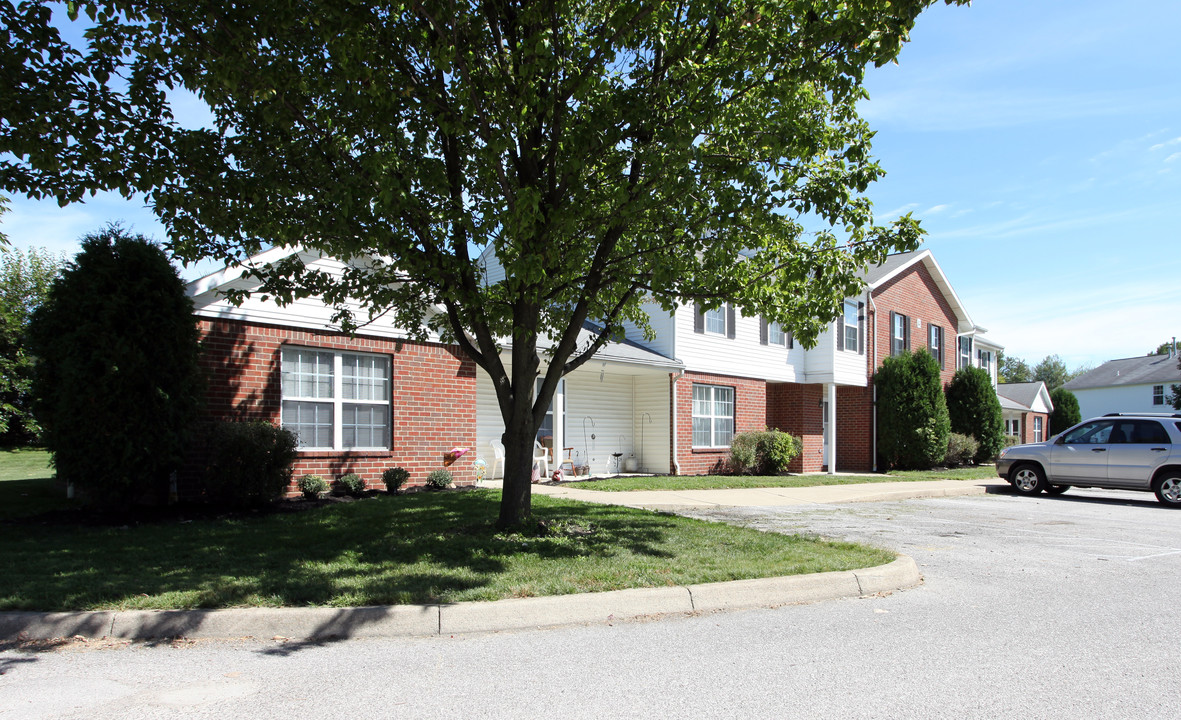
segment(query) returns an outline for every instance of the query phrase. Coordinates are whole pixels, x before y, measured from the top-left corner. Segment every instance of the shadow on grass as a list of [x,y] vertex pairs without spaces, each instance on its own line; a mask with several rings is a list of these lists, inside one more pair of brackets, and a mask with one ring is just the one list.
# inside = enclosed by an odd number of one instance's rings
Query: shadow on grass
[[5,549],[0,559],[0,610],[46,610],[239,607],[244,606],[344,606],[422,604],[513,596],[511,573],[536,571],[550,564],[626,553],[660,560],[673,555],[664,545],[675,522],[671,517],[613,508],[535,499],[534,515],[559,530],[542,533],[499,533],[492,528],[500,497],[492,490],[376,498],[293,514],[122,527],[0,525],[0,541]]

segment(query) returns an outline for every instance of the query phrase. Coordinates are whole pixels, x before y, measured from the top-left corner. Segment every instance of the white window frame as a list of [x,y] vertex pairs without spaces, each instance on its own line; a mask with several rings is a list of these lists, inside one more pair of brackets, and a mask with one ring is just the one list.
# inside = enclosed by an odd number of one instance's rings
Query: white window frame
[[1006,435],[1014,437],[1020,437],[1020,418],[1015,419],[1005,419],[1006,427]]
[[768,344],[787,347],[787,334],[777,322],[767,322],[767,334]]
[[[703,329],[706,334],[711,334],[723,336],[727,336],[727,323],[728,307],[725,303],[717,308],[703,311]],[[720,325],[720,330],[711,328],[711,322],[715,325]]]
[[1152,395],[1152,404],[1155,406],[1164,406],[1164,385],[1154,385]]
[[963,369],[970,366],[971,362],[973,345],[971,336],[957,336],[957,369]]
[[897,356],[901,355],[907,351],[906,338],[909,320],[909,316],[895,312],[893,326],[891,329],[891,356]]
[[[694,448],[708,449],[729,448],[735,434],[736,392],[734,387],[693,383],[691,392],[692,444]],[[699,444],[697,436],[697,425],[699,420],[709,420],[710,430],[709,444]],[[709,413],[698,413],[698,393],[699,389],[708,391],[709,398],[708,403]],[[724,433],[719,433],[719,422],[729,421],[729,440],[724,443],[718,442]],[[726,399],[727,394],[730,406],[730,412],[729,416],[716,413],[718,402]]]
[[[332,432],[333,442],[332,446],[312,445],[299,445],[298,451],[366,451],[391,449],[393,420],[392,397],[392,362],[389,355],[340,351],[324,348],[297,346],[285,346],[281,349],[280,366],[280,420],[281,424],[287,402],[313,403],[332,406]],[[287,393],[283,386],[282,377],[288,352],[296,353],[303,352],[330,354],[332,358],[332,393],[330,397],[310,397]],[[386,408],[385,444],[344,447],[344,424],[345,406],[363,405]],[[344,397],[344,363],[346,357],[352,357],[381,360],[384,364],[385,375],[384,379],[385,389],[384,398],[374,400]]]
[[992,351],[982,349],[978,351],[978,361],[979,366],[991,375],[992,371],[991,367],[992,363]]
[[844,351],[851,352],[858,352],[860,344],[860,325],[861,321],[859,308],[856,302],[845,300],[844,307],[843,327],[844,337],[840,339],[841,346]]
[[1039,443],[1044,441],[1044,421],[1042,417],[1038,416],[1034,418],[1034,431],[1033,442]]

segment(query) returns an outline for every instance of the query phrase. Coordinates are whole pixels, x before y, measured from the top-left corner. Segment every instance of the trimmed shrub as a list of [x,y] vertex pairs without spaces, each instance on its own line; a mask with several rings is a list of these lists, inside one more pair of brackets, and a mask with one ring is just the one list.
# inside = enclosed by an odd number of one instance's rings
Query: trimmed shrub
[[732,441],[729,462],[731,472],[738,474],[775,475],[786,472],[788,464],[801,452],[801,442],[788,433],[772,429],[767,429],[760,431],[750,431],[737,434]]
[[427,476],[426,481],[427,486],[433,489],[445,489],[452,486],[453,482],[453,476],[451,472],[443,469],[432,470]]
[[181,466],[192,444],[202,393],[198,363],[198,333],[185,287],[163,250],[142,236],[133,236],[114,225],[81,240],[82,251],[66,266],[29,322],[27,338],[30,351],[37,359],[33,381],[33,411],[43,430],[42,439],[52,454],[59,479],[74,483],[87,500],[114,508],[141,501],[167,502],[170,474]]
[[949,435],[948,448],[943,464],[948,467],[957,467],[974,463],[980,444],[972,437],[952,431]]
[[1060,387],[1053,390],[1050,394],[1054,409],[1049,419],[1049,432],[1051,436],[1062,432],[1081,421],[1081,414],[1077,397],[1069,390]]
[[236,508],[256,506],[272,502],[283,496],[291,481],[293,464],[297,456],[297,439],[293,432],[264,421],[237,422],[220,421],[212,424],[207,435],[206,460],[202,481],[205,499],[216,504]]
[[393,467],[385,470],[382,475],[382,479],[389,493],[397,493],[409,478],[409,472],[401,467]]
[[945,459],[950,431],[946,402],[941,382],[939,364],[925,348],[897,356],[886,358],[874,377],[878,398],[878,449],[885,468],[930,469]]
[[297,481],[297,486],[304,497],[310,500],[317,499],[320,495],[328,490],[329,486],[322,476],[309,474],[300,477]]
[[946,400],[951,432],[973,437],[979,445],[973,461],[979,463],[994,457],[1002,447],[1004,425],[1002,409],[989,373],[985,369],[977,367],[967,367],[956,372],[946,390]]
[[355,473],[349,473],[336,480],[335,489],[340,494],[355,497],[360,497],[366,492],[366,484],[363,478],[359,475]]

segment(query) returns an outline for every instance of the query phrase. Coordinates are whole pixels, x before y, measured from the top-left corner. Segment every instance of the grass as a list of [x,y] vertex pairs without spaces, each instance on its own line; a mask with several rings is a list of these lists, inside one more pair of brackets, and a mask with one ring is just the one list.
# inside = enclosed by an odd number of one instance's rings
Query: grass
[[574,487],[581,489],[604,491],[676,490],[727,489],[782,487],[808,487],[830,485],[950,479],[963,480],[996,478],[995,468],[990,465],[930,471],[896,471],[888,475],[856,475],[728,476],[675,476],[621,477],[579,482]]
[[[54,473],[49,464],[50,456],[46,450],[21,448],[0,450],[0,521],[33,515],[73,505],[64,499],[64,491],[56,486],[52,479]],[[4,581],[0,578],[0,587]]]
[[[891,561],[893,553],[860,545],[769,533],[640,510],[533,497],[534,517],[544,522],[526,532],[502,533],[490,527],[499,503],[498,490],[481,490],[377,497],[297,512],[112,527],[38,523],[34,520],[0,522],[0,610],[174,609],[255,606],[349,606],[489,600],[707,582],[861,568]],[[16,484],[30,481],[0,481],[0,508]]]

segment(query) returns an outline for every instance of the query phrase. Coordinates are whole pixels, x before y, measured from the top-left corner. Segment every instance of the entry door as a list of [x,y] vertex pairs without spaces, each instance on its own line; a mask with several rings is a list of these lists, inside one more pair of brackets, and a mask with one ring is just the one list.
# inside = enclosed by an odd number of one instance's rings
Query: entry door
[[1078,427],[1062,437],[1060,441],[1053,444],[1051,465],[1053,474],[1056,479],[1085,481],[1089,480],[1099,483],[1106,483],[1108,474],[1109,453],[1112,446],[1110,442],[1114,421],[1110,420],[1097,420]]

